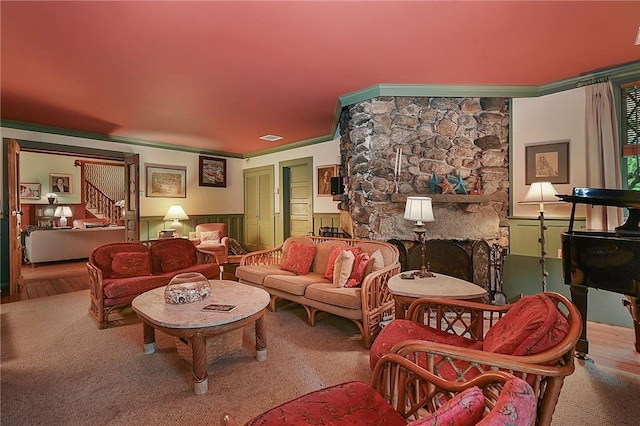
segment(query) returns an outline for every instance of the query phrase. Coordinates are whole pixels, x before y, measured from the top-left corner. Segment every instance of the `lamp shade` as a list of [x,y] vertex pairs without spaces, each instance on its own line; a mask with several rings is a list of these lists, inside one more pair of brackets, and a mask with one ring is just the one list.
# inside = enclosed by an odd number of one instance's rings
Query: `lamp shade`
[[435,221],[432,206],[432,199],[428,197],[411,197],[407,197],[404,216],[405,219],[414,221],[420,225],[426,222],[431,222]]
[[182,207],[178,205],[175,205],[170,207],[165,216],[163,220],[167,221],[170,220],[185,220],[189,219],[188,215],[185,212]]
[[59,217],[71,217],[72,215],[72,211],[70,207],[68,206],[58,206],[55,211],[54,216]]
[[520,204],[540,204],[540,211],[543,211],[543,204],[546,203],[557,202],[559,201],[556,195],[557,193],[553,186],[550,182],[533,182],[530,187],[529,190]]

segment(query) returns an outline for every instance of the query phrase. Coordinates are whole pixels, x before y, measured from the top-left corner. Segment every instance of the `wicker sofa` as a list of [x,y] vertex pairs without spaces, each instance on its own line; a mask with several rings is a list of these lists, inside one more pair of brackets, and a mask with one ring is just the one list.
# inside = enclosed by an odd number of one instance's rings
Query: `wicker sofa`
[[220,268],[213,254],[199,251],[188,239],[174,238],[164,240],[114,243],[101,246],[93,250],[87,264],[90,280],[90,305],[89,312],[102,329],[109,326],[109,315],[115,308],[128,305],[137,296],[149,290],[166,285],[178,274],[188,272],[199,272],[209,279],[220,279]]
[[[368,349],[380,329],[380,323],[384,318],[394,315],[394,301],[386,286],[390,277],[400,272],[399,253],[397,248],[391,244],[380,241],[334,238],[310,236],[289,237],[281,246],[269,250],[253,252],[245,255],[235,273],[240,282],[262,288],[271,294],[270,310],[276,311],[276,300],[282,299],[297,303],[303,306],[307,312],[309,325],[314,326],[316,313],[320,311],[344,317],[354,322],[361,332],[363,344]],[[383,259],[383,264],[379,269],[366,273],[360,285],[356,287],[339,287],[323,276],[330,262],[330,253],[335,246],[354,248],[373,256],[378,249]],[[315,246],[316,250],[309,272],[305,274],[297,274],[280,268],[286,261],[294,244]]]

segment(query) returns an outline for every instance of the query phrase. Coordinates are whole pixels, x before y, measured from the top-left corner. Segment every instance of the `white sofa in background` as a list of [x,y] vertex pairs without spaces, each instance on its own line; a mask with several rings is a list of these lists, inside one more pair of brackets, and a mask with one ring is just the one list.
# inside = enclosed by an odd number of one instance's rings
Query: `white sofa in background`
[[125,229],[122,225],[117,227],[109,227],[78,229],[66,229],[36,230],[31,232],[25,238],[26,260],[33,265],[37,263],[88,258],[91,252],[99,246],[114,242],[121,242],[125,241]]

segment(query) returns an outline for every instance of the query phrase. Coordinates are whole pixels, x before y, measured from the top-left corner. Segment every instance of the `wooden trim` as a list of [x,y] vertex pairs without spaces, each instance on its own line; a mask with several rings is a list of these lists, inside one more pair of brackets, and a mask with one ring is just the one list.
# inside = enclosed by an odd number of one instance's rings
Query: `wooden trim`
[[624,144],[623,147],[623,157],[638,156],[640,155],[640,144]]

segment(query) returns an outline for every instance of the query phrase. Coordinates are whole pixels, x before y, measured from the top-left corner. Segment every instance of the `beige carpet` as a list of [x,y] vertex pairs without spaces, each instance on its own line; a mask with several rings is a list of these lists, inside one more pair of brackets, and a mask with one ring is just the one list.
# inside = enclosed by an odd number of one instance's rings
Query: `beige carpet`
[[[324,318],[313,328],[306,325],[304,311],[295,305],[268,314],[268,356],[266,362],[256,362],[252,348],[252,326],[245,330],[244,349],[209,366],[209,392],[201,396],[193,395],[190,367],[178,357],[171,337],[157,333],[157,353],[145,356],[142,351],[142,326],[129,311],[124,325],[100,331],[87,313],[88,291],[0,305],[1,349],[1,425],[162,425],[166,424],[215,425],[223,413],[230,412],[240,423],[280,403],[313,390],[349,380],[369,381],[368,352],[362,347],[356,327],[348,321],[333,317]],[[640,377],[593,365],[587,365],[567,379],[554,418],[554,425],[612,424],[635,425],[640,417]]]

